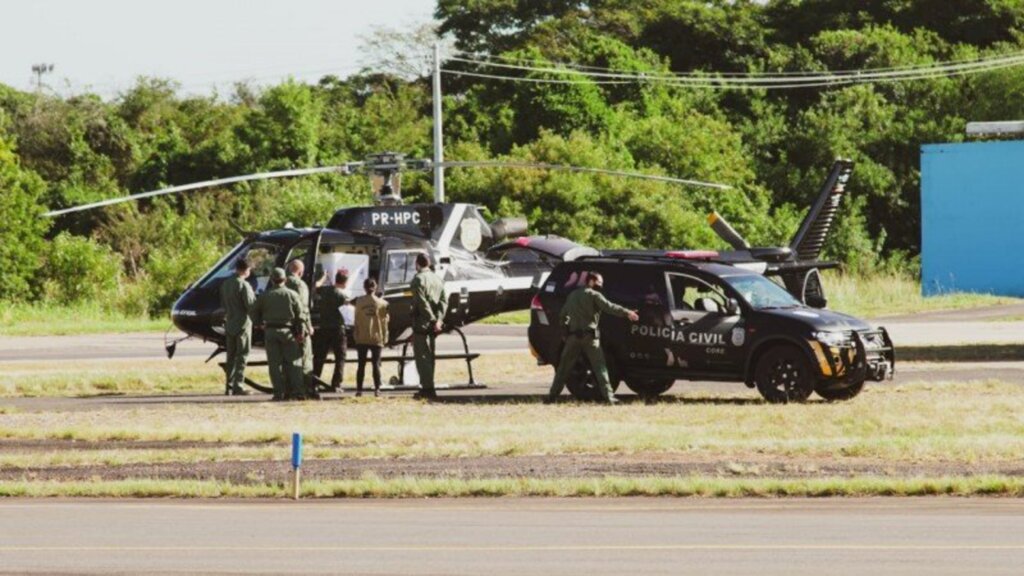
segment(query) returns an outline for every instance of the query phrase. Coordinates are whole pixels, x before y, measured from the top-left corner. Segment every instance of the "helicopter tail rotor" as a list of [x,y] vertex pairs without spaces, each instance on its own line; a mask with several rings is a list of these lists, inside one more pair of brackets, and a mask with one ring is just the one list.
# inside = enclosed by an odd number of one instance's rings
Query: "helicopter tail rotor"
[[714,232],[736,250],[745,250],[750,248],[749,244],[717,211],[713,211],[708,217],[708,222]]

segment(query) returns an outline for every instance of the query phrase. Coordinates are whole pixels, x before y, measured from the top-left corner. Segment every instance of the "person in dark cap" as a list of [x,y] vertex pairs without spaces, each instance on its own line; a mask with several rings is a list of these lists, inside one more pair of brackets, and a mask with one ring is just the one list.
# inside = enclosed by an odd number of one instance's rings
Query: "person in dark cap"
[[303,358],[302,343],[305,338],[305,325],[298,294],[285,286],[286,274],[282,268],[276,268],[271,272],[269,288],[259,296],[253,309],[253,323],[264,327],[266,353],[270,377],[274,391],[273,400],[278,401],[306,398],[303,379]]
[[[343,380],[347,349],[347,340],[341,308],[349,302],[345,291],[348,281],[348,275],[343,271],[338,271],[335,275],[333,285],[319,285],[316,292],[316,302],[319,315],[319,326],[313,338],[313,373],[319,379],[329,352],[333,354],[335,363],[330,386],[333,392],[339,391]],[[318,285],[323,281],[318,279]]]
[[224,366],[226,376],[225,393],[232,395],[248,395],[248,391],[242,388],[244,373],[251,348],[251,328],[250,314],[255,301],[255,295],[247,280],[251,271],[250,263],[244,258],[238,258],[235,263],[234,274],[222,283],[220,289],[220,300],[225,313],[225,323],[224,327],[226,360]]

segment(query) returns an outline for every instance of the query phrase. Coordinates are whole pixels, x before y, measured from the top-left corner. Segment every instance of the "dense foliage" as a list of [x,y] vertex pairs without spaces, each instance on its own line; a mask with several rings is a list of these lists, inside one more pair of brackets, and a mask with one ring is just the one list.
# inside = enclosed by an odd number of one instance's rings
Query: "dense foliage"
[[[527,214],[535,231],[557,233],[597,246],[720,246],[703,221],[707,211],[718,209],[755,243],[779,243],[789,238],[835,156],[849,156],[858,162],[849,201],[827,251],[854,269],[911,268],[919,247],[919,146],[924,143],[961,140],[966,121],[1024,118],[1024,69],[1009,69],[972,76],[843,87],[788,90],[708,91],[654,83],[624,85],[581,82],[546,84],[445,76],[446,152],[451,159],[511,158],[633,170],[730,183],[734,191],[718,192],[598,176],[506,170],[450,171],[449,197],[487,206],[493,215]],[[414,156],[430,155],[430,86],[426,78],[389,74],[384,66],[345,78],[329,76],[312,85],[294,82],[263,88],[240,85],[230,97],[182,95],[171,80],[144,79],[112,100],[86,94],[23,93],[0,84],[0,299],[43,299],[59,303],[103,297],[130,311],[160,312],[238,237],[231,221],[248,230],[323,223],[338,206],[370,199],[366,181],[329,176],[254,184],[114,207],[48,221],[38,217],[44,206],[57,208],[164,186],[257,171],[324,164],[360,158],[374,151],[398,150]],[[779,72],[903,67],[1013,52],[1024,46],[1024,0],[772,0],[764,4],[748,0],[438,0],[439,32],[452,35],[459,50],[512,60],[561,62],[642,72]],[[430,198],[430,178],[407,174],[405,195],[411,200]],[[566,76],[560,72],[517,72],[537,79]]]

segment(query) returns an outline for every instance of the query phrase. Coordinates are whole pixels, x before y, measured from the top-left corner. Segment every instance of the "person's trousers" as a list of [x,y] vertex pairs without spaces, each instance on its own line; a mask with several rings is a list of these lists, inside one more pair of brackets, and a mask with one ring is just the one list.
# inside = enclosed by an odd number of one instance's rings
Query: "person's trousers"
[[302,348],[296,341],[289,328],[267,328],[265,335],[268,368],[275,396],[284,399],[304,397],[303,366],[303,353]]
[[569,377],[580,358],[586,358],[597,380],[597,389],[603,401],[609,402],[614,393],[611,387],[605,358],[598,339],[590,334],[582,336],[571,335],[566,338],[549,396],[553,398],[559,396],[563,390]]
[[357,392],[362,392],[364,380],[366,363],[369,355],[371,360],[372,374],[375,391],[379,389],[381,385],[381,374],[380,370],[381,360],[382,346],[364,345],[356,345],[358,362],[356,378],[357,384]]
[[412,337],[414,357],[417,371],[419,375],[421,389],[425,392],[433,392],[435,387],[434,382],[435,360],[436,338],[436,334],[424,334],[414,333]]
[[331,380],[331,386],[335,388],[339,387],[344,378],[345,361],[347,352],[347,340],[344,327],[323,327],[313,335],[313,374],[320,379],[328,353],[332,353],[335,360],[333,374]]
[[229,389],[240,387],[244,381],[244,372],[251,349],[251,332],[246,330],[236,335],[226,335],[225,347],[226,353],[226,359],[224,368],[226,375],[226,388]]

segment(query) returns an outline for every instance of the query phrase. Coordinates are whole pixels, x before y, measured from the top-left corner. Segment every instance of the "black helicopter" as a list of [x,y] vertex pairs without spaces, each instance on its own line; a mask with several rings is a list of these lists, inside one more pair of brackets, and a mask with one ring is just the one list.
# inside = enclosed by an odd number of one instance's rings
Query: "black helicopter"
[[[329,278],[340,269],[348,271],[352,297],[362,295],[362,279],[376,277],[392,309],[389,330],[392,345],[406,342],[411,332],[411,293],[408,286],[415,272],[415,256],[426,252],[444,280],[450,300],[444,330],[461,336],[465,352],[449,358],[475,359],[460,328],[489,316],[508,311],[528,309],[537,289],[557,263],[600,254],[624,254],[628,251],[600,251],[554,235],[527,235],[528,223],[524,218],[503,218],[489,223],[476,205],[457,203],[403,204],[401,194],[402,170],[436,170],[441,167],[511,167],[598,173],[722,189],[730,187],[720,184],[619,171],[537,163],[473,162],[432,162],[389,152],[369,156],[365,161],[333,166],[252,174],[184,185],[48,212],[49,217],[135,200],[246,181],[330,173],[349,175],[361,173],[369,175],[374,195],[374,205],[338,209],[325,227],[285,228],[248,234],[176,300],[171,313],[173,324],[187,336],[166,344],[171,357],[178,342],[187,338],[199,338],[217,345],[210,360],[223,351],[223,311],[219,302],[219,284],[232,273],[235,260],[246,257],[254,267],[249,280],[257,293],[264,290],[272,270],[299,258],[305,265],[305,280],[309,286],[322,270]],[[698,257],[717,260],[782,277],[790,291],[810,304],[825,306],[817,271],[835,264],[816,260],[853,165],[848,162],[839,160],[790,248],[752,248],[716,213],[709,220],[718,234],[737,249],[730,252],[690,252]],[[262,334],[256,329],[253,344],[262,346]],[[258,383],[247,381],[251,386],[266,391]]]

